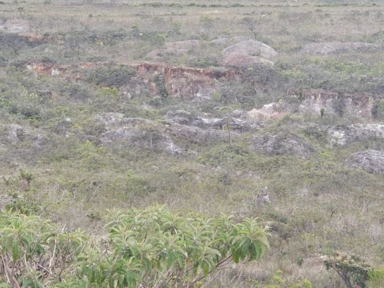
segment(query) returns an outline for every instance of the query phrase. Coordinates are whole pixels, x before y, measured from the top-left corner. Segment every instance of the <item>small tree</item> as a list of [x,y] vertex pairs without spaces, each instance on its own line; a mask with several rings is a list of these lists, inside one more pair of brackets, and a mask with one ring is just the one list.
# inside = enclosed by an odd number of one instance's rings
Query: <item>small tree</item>
[[356,285],[361,288],[365,288],[366,286],[365,282],[368,280],[368,275],[371,270],[370,266],[364,263],[361,259],[356,256],[341,255],[338,251],[333,256],[329,257],[324,260],[324,263],[327,269],[333,269],[341,277],[348,288],[356,288]]
[[66,46],[71,52],[73,58],[75,58],[75,56],[79,57],[80,55],[80,51],[81,47],[85,41],[85,37],[81,31],[71,31],[65,38],[65,42]]
[[257,31],[258,26],[255,20],[249,17],[246,17],[242,19],[241,24],[243,24],[252,34],[254,38],[255,39],[256,39],[258,35]]

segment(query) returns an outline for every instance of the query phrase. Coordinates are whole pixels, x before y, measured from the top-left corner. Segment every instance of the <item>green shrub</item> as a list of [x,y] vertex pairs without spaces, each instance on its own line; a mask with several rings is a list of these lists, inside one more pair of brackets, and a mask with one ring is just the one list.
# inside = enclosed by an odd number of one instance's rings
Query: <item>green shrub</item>
[[59,230],[50,222],[35,216],[29,216],[8,212],[0,214],[0,255],[1,259],[0,268],[4,273],[0,274],[0,281],[16,287],[18,282],[24,287],[107,287],[192,287],[199,283],[211,273],[228,263],[257,260],[261,258],[269,246],[266,231],[260,228],[254,220],[248,219],[236,223],[229,217],[222,217],[211,219],[197,215],[182,216],[171,212],[164,208],[155,207],[142,210],[132,209],[125,213],[117,211],[108,216],[110,222],[106,226],[109,240],[101,241],[87,237],[81,232],[67,233]]
[[26,215],[31,215],[35,214],[39,212],[41,207],[36,203],[24,200],[25,199],[15,199],[15,201],[7,204],[5,207],[6,212],[7,211],[10,211]]
[[93,83],[99,86],[114,87],[120,87],[126,84],[132,78],[136,71],[134,69],[124,65],[120,65],[118,66],[98,67],[89,71],[89,72],[86,78],[86,82]]
[[60,94],[64,96],[71,98],[69,99],[74,99],[84,101],[91,97],[91,92],[84,86],[85,85],[64,83],[65,84],[61,84],[58,88]]
[[210,165],[214,167],[221,166],[225,167],[228,165],[232,165],[235,167],[241,167],[243,168],[251,166],[254,160],[254,156],[247,148],[240,145],[232,145],[230,146],[226,145],[224,146],[217,146],[206,153],[200,156],[198,159],[199,162],[205,165]]
[[12,104],[9,108],[9,112],[12,114],[18,114],[27,119],[40,119],[41,113],[41,108],[31,103],[12,103]]
[[245,7],[245,5],[239,3],[235,3],[230,6],[231,7]]

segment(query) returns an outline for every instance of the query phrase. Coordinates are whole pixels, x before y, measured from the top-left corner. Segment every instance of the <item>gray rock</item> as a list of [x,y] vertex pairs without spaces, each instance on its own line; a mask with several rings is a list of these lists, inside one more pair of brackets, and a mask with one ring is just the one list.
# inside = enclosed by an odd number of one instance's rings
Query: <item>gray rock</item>
[[363,169],[370,173],[379,174],[383,174],[384,172],[384,152],[375,150],[366,150],[368,151],[364,151],[353,154],[346,162],[347,167],[353,167]]
[[267,45],[259,41],[251,39],[247,40],[245,40],[230,46],[226,48],[222,51],[223,56],[227,56],[233,53],[237,53],[247,55],[254,56],[258,56],[266,59],[271,60],[279,54],[274,50],[274,49]]
[[[212,129],[221,130],[228,125],[229,125],[232,131],[241,132],[245,132],[260,127],[254,122],[243,119],[243,114],[247,115],[245,111],[242,115],[239,110],[234,116],[220,118],[212,118],[196,116],[189,112],[182,110],[178,110],[174,111],[170,111],[166,114],[165,118],[169,123],[173,122],[178,124],[198,127],[202,129]],[[238,118],[233,117],[238,115]]]
[[141,126],[150,125],[154,122],[143,118],[124,118],[124,114],[111,112],[112,113],[108,113],[101,115],[96,115],[95,118],[96,122],[100,124],[105,126],[106,129],[109,129],[123,126],[126,127],[137,127]]
[[6,165],[8,166],[13,165],[18,166],[18,163],[34,163],[40,160],[42,155],[49,152],[55,142],[55,136],[51,135],[49,138],[45,132],[35,128],[29,127],[25,127],[15,124],[6,124],[4,125],[0,125],[0,165]]
[[118,129],[109,131],[102,134],[100,140],[100,144],[104,146],[114,146],[112,145],[129,146],[147,148],[154,151],[159,152],[166,152],[172,154],[172,155],[183,154],[183,150],[176,145],[174,143],[170,137],[162,132],[162,131],[141,129],[129,127],[123,127]]
[[33,148],[39,148],[48,143],[48,139],[39,131],[35,129],[28,128],[15,124],[8,124],[0,126],[0,143],[7,145],[12,144],[14,145],[19,143],[24,142],[30,143]]
[[211,41],[210,42],[211,45],[220,46],[227,46],[230,44],[235,44],[239,42],[250,40],[254,40],[254,39],[244,36],[235,36],[232,38],[221,38],[215,39]]
[[238,133],[234,132],[229,133],[228,131],[211,129],[206,130],[198,127],[182,125],[172,122],[164,122],[166,125],[166,133],[176,138],[186,141],[199,144],[208,144],[221,141],[226,141],[227,143],[230,139],[228,138],[231,137],[231,140],[239,139],[240,135]]
[[177,110],[173,111],[171,110],[170,112],[169,110],[165,116],[165,119],[169,121],[172,121],[179,124],[184,125],[191,125],[191,124],[197,117],[191,113],[187,111],[183,110]]
[[384,124],[353,124],[355,125],[343,126],[339,126],[333,127],[328,130],[328,141],[332,144],[343,146],[351,143],[373,139],[384,139]]
[[352,94],[344,93],[342,94],[337,92],[327,91],[319,89],[314,89],[303,92],[303,97],[306,97],[301,103],[298,108],[300,112],[321,115],[322,111],[328,114],[336,115],[340,116],[344,115],[349,115],[358,116],[364,118],[371,118],[374,101],[374,95],[366,93],[359,93]]
[[224,55],[223,62],[224,66],[236,67],[240,68],[249,67],[256,64],[260,64],[273,65],[273,60],[278,54],[274,49],[263,43],[255,40],[249,39],[250,40],[245,40],[238,43],[230,46],[226,48],[222,51],[223,57]]
[[249,140],[249,146],[251,150],[261,153],[269,155],[299,155],[304,156],[310,154],[315,150],[311,146],[298,137],[294,135],[290,134],[280,133],[276,135],[273,135],[269,133],[264,134],[255,136]]
[[125,127],[114,130],[108,131],[102,134],[101,137],[100,142],[103,146],[107,146],[114,143],[123,141],[125,142],[132,143],[135,137],[137,137],[140,135],[140,131],[136,129],[126,128],[128,127]]

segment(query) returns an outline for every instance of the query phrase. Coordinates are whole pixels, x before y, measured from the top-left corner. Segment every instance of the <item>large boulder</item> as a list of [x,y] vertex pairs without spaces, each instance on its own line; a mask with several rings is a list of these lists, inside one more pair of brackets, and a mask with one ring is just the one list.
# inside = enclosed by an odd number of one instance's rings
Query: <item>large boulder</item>
[[383,174],[384,172],[384,153],[383,151],[371,150],[366,150],[368,151],[364,151],[353,154],[346,162],[346,166],[353,167],[363,169],[370,173],[379,174]]
[[311,146],[298,137],[294,135],[285,133],[280,133],[273,135],[269,133],[266,133],[261,135],[257,135],[253,137],[249,140],[249,144],[250,150],[269,155],[297,155],[304,156],[310,154],[315,150]]
[[251,67],[258,64],[264,64],[272,66],[274,64],[273,62],[262,57],[257,56],[253,56],[246,54],[233,52],[224,57],[222,64],[225,66],[230,67],[246,68]]
[[262,64],[273,65],[273,60],[278,54],[274,49],[267,45],[257,40],[249,39],[240,42],[232,45],[226,48],[222,51],[223,57],[223,65],[228,66],[242,68],[250,67],[252,65],[261,63]]
[[221,47],[227,47],[230,45],[238,43],[244,41],[252,40],[254,39],[244,36],[235,36],[231,38],[224,37],[224,38],[213,39],[215,40],[210,41],[210,45]]
[[375,51],[379,48],[376,45],[368,43],[360,42],[326,42],[324,43],[312,43],[304,45],[301,51],[304,53],[315,55],[329,55],[345,53],[352,52],[370,52]]

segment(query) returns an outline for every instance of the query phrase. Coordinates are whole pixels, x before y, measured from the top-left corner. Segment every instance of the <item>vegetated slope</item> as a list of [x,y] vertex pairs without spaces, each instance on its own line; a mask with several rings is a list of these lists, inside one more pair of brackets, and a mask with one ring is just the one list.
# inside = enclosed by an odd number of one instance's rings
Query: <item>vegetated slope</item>
[[287,286],[305,278],[311,281],[314,287],[324,287],[337,280],[325,271],[319,274],[318,255],[331,255],[336,249],[358,255],[375,265],[381,264],[383,236],[382,226],[383,148],[384,91],[382,35],[380,28],[384,21],[380,6],[368,4],[338,6],[327,3],[303,5],[250,3],[232,3],[224,7],[198,3],[175,5],[148,3],[110,5],[53,3],[44,5],[31,3],[5,3],[0,6],[0,143],[1,209],[14,209],[48,218],[72,230],[81,227],[97,235],[106,209],[144,207],[155,204],[165,204],[175,211],[194,211],[209,215],[232,214],[237,218],[258,217],[271,227],[271,250],[262,263],[236,269],[215,279],[209,284],[230,281],[237,272],[239,286],[274,285],[277,275]]

